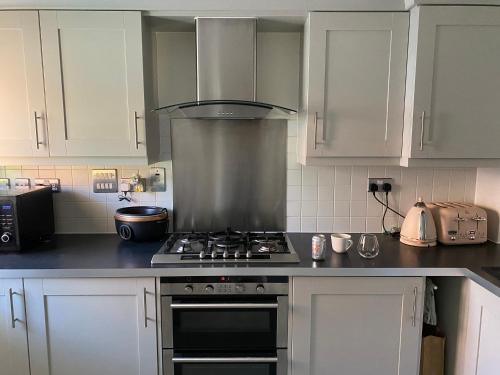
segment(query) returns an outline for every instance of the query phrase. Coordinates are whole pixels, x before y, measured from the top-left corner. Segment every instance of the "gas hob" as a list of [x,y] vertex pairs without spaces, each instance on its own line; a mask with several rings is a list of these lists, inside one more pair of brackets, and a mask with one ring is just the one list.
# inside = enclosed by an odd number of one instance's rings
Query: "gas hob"
[[159,251],[153,257],[151,263],[155,265],[178,263],[195,263],[199,264],[222,263],[298,263],[299,259],[286,234],[281,232],[240,232],[229,230],[218,232],[174,233],[168,238]]

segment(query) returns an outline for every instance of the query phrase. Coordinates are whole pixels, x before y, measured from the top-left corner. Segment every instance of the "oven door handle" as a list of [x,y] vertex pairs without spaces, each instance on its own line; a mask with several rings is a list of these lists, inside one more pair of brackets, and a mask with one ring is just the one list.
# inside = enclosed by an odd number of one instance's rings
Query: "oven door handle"
[[278,303],[171,303],[170,306],[173,309],[194,309],[192,310],[201,309],[267,309],[278,309],[279,305]]
[[173,357],[172,360],[173,363],[278,363],[278,357]]

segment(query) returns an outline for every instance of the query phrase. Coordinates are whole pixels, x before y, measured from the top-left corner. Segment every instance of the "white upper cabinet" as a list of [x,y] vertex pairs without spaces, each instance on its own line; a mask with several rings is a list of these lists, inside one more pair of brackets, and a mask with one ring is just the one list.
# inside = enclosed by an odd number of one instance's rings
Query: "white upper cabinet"
[[46,119],[41,52],[38,11],[0,11],[0,152],[0,156],[48,156],[48,139]]
[[21,279],[0,279],[0,367],[1,365],[0,373],[3,375],[30,375],[27,335],[27,327],[25,313],[23,282]]
[[435,159],[467,158],[471,159],[486,158],[500,158],[500,7],[465,7],[421,6],[411,10],[405,114],[403,160],[424,158]]
[[77,11],[40,11],[40,23],[50,141],[50,152],[52,156],[145,156],[144,94],[141,16],[139,12]]
[[399,158],[401,154],[404,104],[404,92],[406,65],[408,32],[408,13],[369,12],[371,13],[320,12],[310,14],[305,27],[304,68],[303,95],[299,120],[302,130],[299,135],[299,158],[302,163],[308,163],[310,157],[351,158]]
[[29,355],[32,375],[158,375],[155,278],[108,278],[106,279],[25,279],[26,301],[26,310],[28,321]]

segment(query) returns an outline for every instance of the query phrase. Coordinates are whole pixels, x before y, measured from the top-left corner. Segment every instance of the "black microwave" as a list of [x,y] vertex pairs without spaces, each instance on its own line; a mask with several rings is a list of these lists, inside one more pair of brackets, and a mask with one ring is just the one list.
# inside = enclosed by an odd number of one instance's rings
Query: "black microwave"
[[52,191],[50,187],[40,187],[42,188],[22,189],[14,189],[0,190],[0,252],[21,250],[30,247],[35,246],[39,243],[48,239],[54,234],[54,213],[53,206]]

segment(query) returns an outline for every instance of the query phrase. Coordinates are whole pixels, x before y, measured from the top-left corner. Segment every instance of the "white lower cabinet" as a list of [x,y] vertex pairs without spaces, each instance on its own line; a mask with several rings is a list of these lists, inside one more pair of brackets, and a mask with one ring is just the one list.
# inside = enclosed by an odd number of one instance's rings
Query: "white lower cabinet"
[[28,329],[29,355],[32,375],[158,375],[156,320],[155,285],[155,278],[135,278],[119,279],[25,279],[26,309]]
[[496,296],[474,282],[470,282],[469,297],[469,308],[466,326],[466,332],[464,363],[464,370],[463,375],[498,375],[500,372],[500,353],[499,349],[500,341],[500,297]]
[[378,277],[374,278],[338,277],[294,277],[293,284],[291,311],[291,365],[292,375],[417,375],[419,371],[423,291],[424,279],[417,277]]
[[29,363],[27,334],[23,288],[23,283],[22,279],[0,279],[0,373],[3,375],[30,375]]

